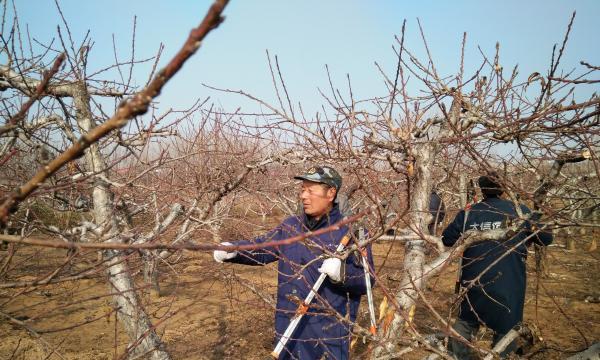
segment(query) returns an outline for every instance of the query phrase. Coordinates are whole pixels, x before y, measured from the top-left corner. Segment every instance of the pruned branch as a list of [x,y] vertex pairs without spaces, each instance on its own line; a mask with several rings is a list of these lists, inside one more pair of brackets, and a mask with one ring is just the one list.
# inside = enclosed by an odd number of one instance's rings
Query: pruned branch
[[55,60],[51,69],[44,72],[42,79],[37,85],[35,91],[29,99],[24,103],[19,111],[8,120],[8,125],[0,128],[0,135],[8,131],[22,121],[25,117],[28,111],[35,101],[36,101],[45,93],[51,78],[58,72],[61,66],[65,59],[65,54],[61,53]]
[[564,165],[568,163],[575,163],[584,161],[591,158],[591,154],[589,150],[585,150],[579,153],[572,153],[559,156],[554,162],[548,174],[538,188],[534,191],[533,196],[534,203],[537,209],[541,208],[541,205],[549,190],[555,183],[555,181],[559,176]]
[[244,250],[253,250],[292,244],[310,237],[319,235],[337,230],[343,226],[357,221],[371,212],[373,208],[369,208],[361,212],[332,225],[313,232],[308,232],[282,240],[273,241],[269,241],[261,243],[244,245],[233,245],[229,246],[214,244],[171,244],[151,243],[129,244],[109,242],[99,243],[80,243],[46,240],[34,237],[21,237],[17,236],[0,234],[0,240],[11,243],[15,243],[53,248],[72,249],[120,250],[183,250],[198,251],[221,250],[229,251]]

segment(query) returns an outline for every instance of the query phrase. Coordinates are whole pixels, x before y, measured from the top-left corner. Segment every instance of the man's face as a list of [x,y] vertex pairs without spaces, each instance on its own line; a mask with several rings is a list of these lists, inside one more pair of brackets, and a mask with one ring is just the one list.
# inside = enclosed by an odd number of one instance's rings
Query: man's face
[[304,212],[308,215],[315,217],[319,217],[327,213],[331,209],[336,192],[335,188],[327,186],[323,184],[305,180],[302,183],[300,198],[304,207]]

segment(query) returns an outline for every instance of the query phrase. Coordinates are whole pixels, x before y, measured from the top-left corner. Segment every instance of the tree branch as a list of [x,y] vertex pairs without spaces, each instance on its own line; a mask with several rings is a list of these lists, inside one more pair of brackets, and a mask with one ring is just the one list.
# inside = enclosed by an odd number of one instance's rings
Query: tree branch
[[10,194],[0,207],[0,223],[6,223],[9,212],[16,210],[16,206],[33,192],[43,182],[67,163],[83,155],[83,151],[101,138],[113,131],[126,125],[128,121],[136,116],[146,113],[152,100],[159,95],[164,86],[179,70],[190,57],[198,50],[202,41],[210,31],[216,28],[224,19],[221,14],[229,0],[217,0],[210,8],[205,18],[197,28],[193,29],[184,45],[169,63],[154,78],[143,90],[121,104],[117,111],[110,119],[81,136],[78,141],[40,170],[25,184]]

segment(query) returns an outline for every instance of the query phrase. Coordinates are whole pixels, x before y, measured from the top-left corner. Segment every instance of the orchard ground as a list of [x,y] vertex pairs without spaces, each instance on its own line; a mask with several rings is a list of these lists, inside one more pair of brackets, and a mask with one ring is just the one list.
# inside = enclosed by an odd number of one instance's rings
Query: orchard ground
[[[274,308],[263,299],[273,299],[276,288],[276,266],[255,267],[215,263],[210,253],[186,252],[173,258],[174,264],[162,264],[160,276],[161,296],[145,286],[142,279],[140,257],[133,252],[128,261],[137,278],[145,308],[154,320],[158,332],[174,359],[264,359],[273,348],[273,322]],[[126,335],[116,323],[104,272],[100,271],[84,279],[45,286],[0,289],[0,300],[3,312],[24,325],[15,325],[5,318],[0,323],[0,358],[27,359],[120,359],[128,346]],[[591,344],[600,340],[600,272],[599,263],[600,251],[581,247],[575,250],[566,250],[564,237],[558,237],[548,251],[548,275],[538,286],[533,252],[528,259],[528,288],[525,310],[525,321],[536,326],[545,346],[532,358],[537,359],[560,359],[586,348],[586,341]],[[98,259],[95,251],[83,254],[65,266],[66,250],[28,247],[19,247],[15,254],[4,282],[31,281],[47,275],[64,264],[63,272],[72,274],[90,267]],[[379,278],[389,289],[396,289],[401,273],[404,247],[400,243],[384,242],[375,244],[374,252]],[[425,295],[440,314],[448,314],[449,305],[455,300],[453,293],[457,267],[456,262],[430,281]],[[439,325],[423,304],[417,308],[414,321],[421,334],[433,333]],[[360,338],[353,350],[353,358],[363,358],[367,346]],[[359,322],[368,326],[366,298],[362,299]],[[406,359],[421,359],[426,354],[420,350],[407,354]],[[492,334],[480,333],[480,342],[489,346]],[[376,305],[381,303],[382,291],[375,287]],[[24,326],[36,331],[43,340],[37,339],[33,332],[25,330]],[[9,252],[3,251],[0,255],[4,259]],[[599,236],[597,231],[587,236]]]

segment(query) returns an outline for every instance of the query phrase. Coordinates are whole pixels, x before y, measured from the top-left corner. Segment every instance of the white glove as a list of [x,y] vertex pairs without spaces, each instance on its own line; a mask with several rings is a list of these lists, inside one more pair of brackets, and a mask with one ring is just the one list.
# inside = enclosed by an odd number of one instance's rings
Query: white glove
[[324,260],[321,266],[318,270],[321,273],[327,274],[332,281],[337,282],[341,281],[341,259],[333,257],[332,258],[328,258]]
[[[228,260],[236,257],[238,253],[237,251],[229,252],[222,250],[216,250],[213,252],[213,256],[216,262],[221,263],[223,263],[224,260]],[[221,245],[228,246],[233,245],[232,243],[228,242],[222,242]]]

